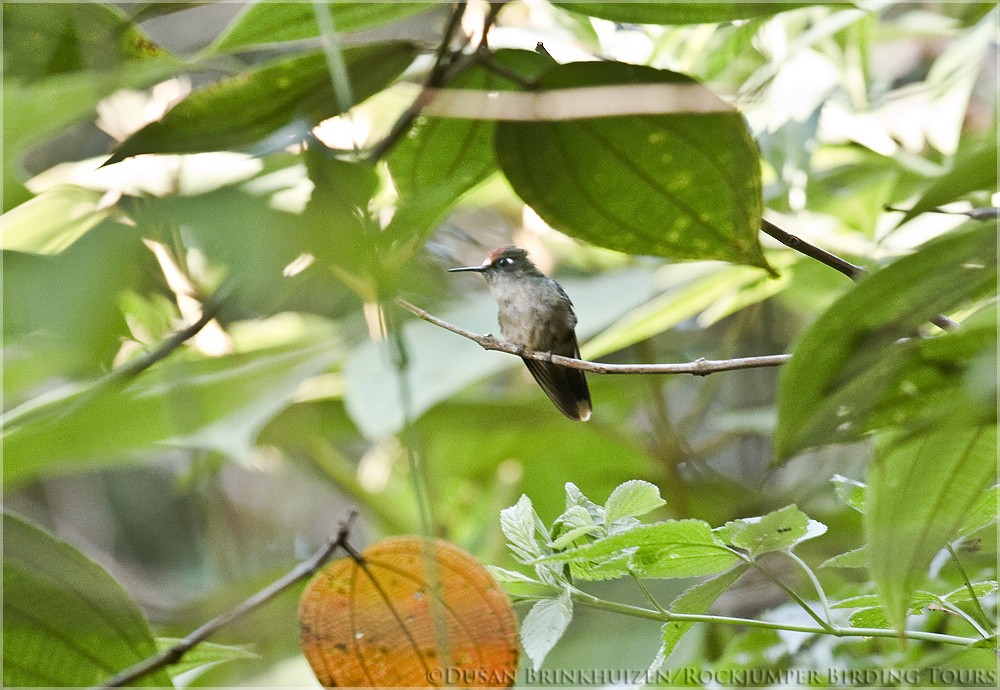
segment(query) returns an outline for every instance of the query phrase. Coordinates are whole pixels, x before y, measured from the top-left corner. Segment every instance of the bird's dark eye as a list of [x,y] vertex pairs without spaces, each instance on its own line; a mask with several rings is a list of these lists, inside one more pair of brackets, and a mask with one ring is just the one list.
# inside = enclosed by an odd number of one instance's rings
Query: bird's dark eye
[[505,257],[500,259],[496,262],[498,267],[511,267],[514,263],[513,258]]

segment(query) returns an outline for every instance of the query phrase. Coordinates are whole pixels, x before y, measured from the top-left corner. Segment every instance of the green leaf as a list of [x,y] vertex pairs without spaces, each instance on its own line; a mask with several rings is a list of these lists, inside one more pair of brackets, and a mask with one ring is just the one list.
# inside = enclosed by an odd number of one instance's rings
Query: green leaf
[[708,524],[699,520],[679,520],[639,526],[627,532],[617,534],[565,551],[536,559],[537,563],[577,562],[581,563],[594,562],[600,564],[631,550],[631,567],[637,576],[648,578],[664,578],[687,577],[719,573],[740,561],[739,557],[715,539]]
[[[242,659],[257,659],[261,656],[243,647],[206,642],[202,642],[184,654],[181,660],[170,665],[166,669],[172,679],[181,674],[197,670],[204,670],[220,663]],[[171,638],[159,637],[155,640],[158,652],[164,652],[170,650],[181,642],[181,638]]]
[[[50,686],[86,687],[98,685],[116,673],[157,652],[148,623],[128,594],[108,573],[72,546],[55,538],[33,525],[8,513],[3,513],[3,683],[5,687]],[[170,679],[161,669],[137,681],[144,686],[171,686]]]
[[864,483],[853,480],[838,474],[832,478],[836,494],[841,501],[847,506],[862,514],[865,512],[865,499],[867,487]]
[[731,22],[761,16],[765,16],[799,8],[817,5],[840,5],[853,6],[853,3],[777,2],[665,2],[659,3],[643,2],[555,2],[558,7],[582,14],[618,22],[630,23],[675,25],[686,24]]
[[844,568],[866,568],[869,566],[868,559],[868,549],[864,546],[830,558],[820,565],[821,568],[833,567]]
[[105,220],[60,254],[47,256],[8,251],[3,252],[3,338],[5,347],[4,376],[5,403],[9,406],[18,404],[39,385],[51,389],[53,380],[62,381],[98,376],[109,369],[122,341],[130,332],[118,306],[119,296],[126,290],[139,288],[145,262],[152,259],[134,229]]
[[556,593],[552,585],[544,583],[518,572],[491,565],[485,565],[486,569],[511,597],[553,597]]
[[[496,153],[502,170],[518,195],[552,226],[567,234],[599,246],[635,254],[649,254],[677,259],[720,259],[769,269],[758,241],[761,212],[761,180],[757,148],[740,114],[734,111],[615,116],[555,121],[500,122],[496,132]],[[683,75],[642,66],[611,62],[587,62],[558,65],[539,76],[538,88],[554,99],[561,89],[594,86],[632,86],[673,85],[689,90],[694,98],[717,98],[695,81]],[[567,100],[585,97],[573,94],[563,94]]]
[[536,528],[540,521],[534,510],[531,500],[527,495],[522,495],[516,504],[501,511],[500,516],[500,522],[501,528],[508,541],[508,545],[520,562],[527,563],[541,556],[543,552],[535,536]]
[[558,598],[537,601],[522,621],[520,634],[523,648],[532,662],[534,670],[538,670],[549,652],[562,636],[572,619],[573,613],[573,605],[568,593],[564,591]]
[[666,504],[660,495],[659,490],[654,484],[640,480],[631,480],[620,485],[611,494],[604,506],[606,523],[610,525],[614,521],[624,518],[642,516]]
[[802,541],[820,536],[826,532],[826,526],[810,518],[799,510],[794,504],[760,517],[746,518],[728,522],[716,531],[716,536],[729,545],[746,550],[753,559],[764,553],[789,549]]
[[[434,223],[470,189],[484,180],[497,169],[494,151],[494,123],[490,121],[423,115],[417,118],[408,134],[397,143],[385,159],[398,195],[396,210],[387,230],[398,230],[408,235],[424,235],[434,227]],[[479,65],[475,65],[460,72],[445,89],[468,89],[493,93],[521,89],[518,84]],[[551,61],[537,53],[517,50],[500,50],[493,54],[493,60],[529,78],[552,65]]]
[[[241,50],[254,46],[312,38],[320,35],[316,20],[316,5],[311,3],[273,2],[264,1],[248,5],[231,23],[209,49],[212,53]],[[331,2],[319,8],[330,12],[337,33],[346,33],[388,23],[432,9],[433,3],[381,2]]]
[[289,404],[289,400],[302,381],[327,369],[336,357],[329,333],[323,327],[311,338],[281,346],[216,358],[186,361],[168,360],[156,365],[125,386],[94,384],[89,388],[34,407],[22,416],[17,409],[8,415],[27,418],[20,426],[8,426],[3,439],[4,483],[8,488],[36,478],[142,459],[151,451],[168,447],[198,448],[219,451],[241,461],[249,456],[255,436],[267,421]]
[[[240,149],[277,150],[292,142],[300,141],[308,130],[320,121],[342,112],[332,85],[325,56],[321,51],[268,62],[194,92],[174,107],[160,120],[149,124],[128,138],[116,149],[106,165],[140,154],[159,153],[187,153]],[[412,62],[417,50],[409,43],[395,42],[344,49],[344,57],[355,100],[359,102],[378,92],[396,77]]]
[[4,79],[13,77],[30,82],[54,75],[87,70],[115,70],[122,62],[142,60],[162,55],[163,51],[126,19],[117,8],[102,3],[3,3],[4,51]]
[[[686,590],[669,605],[670,613],[695,614],[705,614],[717,598],[729,589],[742,574],[749,568],[749,564],[741,563],[724,572],[704,581]],[[695,624],[684,621],[673,621],[665,624],[662,629],[663,646],[661,648],[664,662],[668,659],[684,635]]]
[[87,189],[73,185],[60,185],[18,206],[5,214],[2,219],[4,229],[0,239],[0,247],[4,250],[14,250],[44,254],[58,254],[110,215],[110,208],[98,209],[99,203],[104,195],[101,191]]
[[906,613],[914,592],[925,581],[928,566],[935,555],[955,533],[985,489],[996,481],[997,426],[967,427],[946,425],[932,433],[918,435],[884,434],[877,447],[875,457],[869,469],[867,506],[865,525],[872,575],[890,620],[897,630],[902,630]]
[[[920,387],[901,376],[914,368],[954,379],[957,394],[948,389],[947,400],[928,399],[953,409],[959,404],[968,410],[969,423],[976,423],[977,413],[961,387],[962,361],[970,359],[961,334],[949,334],[958,341],[944,340],[945,353],[936,353],[937,360],[923,367],[921,351],[933,346],[936,339],[924,340],[911,337],[933,316],[996,292],[996,223],[966,223],[961,229],[922,246],[917,252],[898,260],[867,278],[833,304],[799,339],[790,362],[780,372],[778,398],[778,425],[775,436],[776,456],[784,460],[804,448],[830,442],[856,439],[867,427],[869,414],[885,399],[915,398],[907,392]],[[896,421],[890,404],[882,422]],[[918,395],[912,402],[919,410],[926,397]],[[935,408],[929,418],[939,417]]]
[[955,539],[967,536],[996,523],[1000,514],[1000,486],[995,485],[984,492],[972,507],[953,537]]
[[[998,591],[998,582],[994,580],[971,583],[974,594],[978,598],[991,595]],[[971,600],[972,598],[969,588],[964,585],[943,596],[946,601],[956,604]]]
[[990,137],[983,146],[970,152],[964,152],[956,158],[950,170],[937,179],[931,186],[926,189],[921,197],[904,215],[896,225],[901,225],[921,214],[961,198],[971,192],[982,190],[993,192],[997,190],[998,179],[997,174],[997,143],[995,137]]

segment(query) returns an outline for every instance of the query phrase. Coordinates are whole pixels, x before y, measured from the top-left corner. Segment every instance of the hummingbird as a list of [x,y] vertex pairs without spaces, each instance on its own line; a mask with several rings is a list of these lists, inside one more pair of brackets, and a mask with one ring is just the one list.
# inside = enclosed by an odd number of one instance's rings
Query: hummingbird
[[[512,245],[506,245],[491,250],[482,265],[449,269],[450,272],[478,272],[485,278],[489,289],[498,306],[498,321],[502,337],[512,343],[534,351],[551,353],[579,359],[580,355],[575,330],[577,320],[571,300],[558,282],[542,273],[530,260],[525,250]],[[591,415],[591,401],[584,371],[533,359],[522,358],[531,374],[549,398],[563,414],[574,420],[587,421]]]

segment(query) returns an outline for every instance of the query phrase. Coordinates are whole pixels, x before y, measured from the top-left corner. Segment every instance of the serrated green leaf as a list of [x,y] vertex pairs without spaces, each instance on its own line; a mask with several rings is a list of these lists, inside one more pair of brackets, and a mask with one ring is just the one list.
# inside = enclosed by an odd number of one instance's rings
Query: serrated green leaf
[[831,480],[834,484],[836,494],[843,504],[862,514],[865,512],[865,499],[866,487],[863,483],[837,474]]
[[802,513],[794,504],[760,517],[748,518],[727,522],[725,526],[716,530],[716,535],[729,545],[746,550],[754,558],[764,553],[789,549],[801,541],[817,537],[826,532],[826,527]]
[[[156,647],[147,620],[127,593],[107,572],[72,546],[55,538],[23,519],[3,513],[3,683],[5,687],[55,686],[84,687],[99,685],[116,673],[156,653]],[[142,677],[136,683],[143,686],[171,686],[166,671],[159,670]]]
[[[880,409],[880,423],[904,423],[915,415],[925,398],[909,396],[906,374],[935,339],[911,338],[934,314],[945,313],[969,301],[996,293],[997,271],[996,242],[997,222],[989,223],[967,223],[958,230],[922,246],[916,253],[898,260],[863,281],[837,301],[803,334],[793,351],[793,357],[779,375],[778,424],[775,436],[776,457],[783,460],[805,448],[825,443],[854,440],[869,427],[870,417],[884,399],[914,398],[908,417],[896,419],[891,405]],[[951,363],[939,360],[933,367],[917,367],[955,379],[944,400],[930,397],[926,404],[937,403],[928,413],[929,422],[940,417],[941,410],[967,409],[966,424],[978,424],[987,411],[980,411],[961,389],[964,350],[961,337],[957,332],[944,337],[960,337],[958,341],[945,341],[947,351],[956,343]]]
[[[250,4],[237,16],[209,48],[210,52],[223,52],[243,50],[251,47],[317,37],[320,33],[316,20],[316,7],[313,3],[275,2],[262,1]],[[395,21],[433,8],[433,3],[385,2],[331,2],[318,7],[330,13],[335,30],[339,33],[347,33]]]
[[849,622],[852,627],[859,628],[886,628],[889,626],[884,610],[879,606],[874,607],[863,608],[850,614]]
[[[203,670],[221,663],[243,659],[258,659],[260,655],[242,646],[225,645],[207,642],[201,642],[184,654],[180,661],[174,663],[166,668],[171,678],[175,678],[180,674],[198,670]],[[164,652],[171,649],[183,641],[179,638],[173,638],[159,637],[155,640],[158,652]]]
[[648,482],[640,480],[632,480],[619,485],[612,493],[604,505],[605,519],[608,524],[620,519],[632,517],[640,517],[666,504],[660,495],[659,489],[654,485]]
[[[496,128],[496,153],[502,170],[517,194],[547,222],[560,231],[599,246],[635,254],[648,254],[677,259],[720,259],[769,269],[758,241],[761,212],[761,183],[757,149],[739,113],[737,111],[618,116],[556,121],[502,121]],[[539,76],[538,88],[557,94],[559,89],[604,85],[680,85],[710,99],[715,96],[687,76],[647,67],[610,62],[589,62],[558,65]]]
[[996,460],[997,434],[996,426],[966,427],[948,425],[931,433],[919,435],[886,434],[881,438],[869,470],[867,508],[865,530],[869,550],[872,576],[886,609],[886,615],[897,630],[901,630],[914,592],[925,580],[929,563],[963,521],[986,487],[996,482]]
[[521,623],[521,639],[523,648],[532,662],[534,670],[538,670],[549,652],[563,635],[573,617],[573,605],[568,593],[565,592],[556,598],[537,601]]
[[572,549],[539,558],[538,563],[590,562],[596,564],[621,556],[625,552],[631,552],[631,567],[637,576],[651,578],[691,577],[718,573],[734,565],[741,559],[715,539],[708,524],[699,520],[679,520],[639,526],[624,533],[612,535]]
[[[301,139],[316,123],[343,112],[334,93],[324,52],[311,53],[268,62],[194,92],[166,113],[163,118],[142,128],[117,147],[106,165],[140,154],[161,153],[188,153],[255,148],[259,151],[276,150]],[[395,42],[344,49],[343,56],[357,103],[379,91],[401,73],[413,60],[417,50],[409,43]]]
[[538,520],[530,498],[523,494],[515,505],[502,510],[500,514],[500,522],[501,528],[508,541],[508,545],[520,562],[526,563],[544,555],[536,537],[536,524]]
[[[705,614],[718,597],[730,588],[741,575],[749,568],[749,564],[741,563],[727,571],[691,587],[676,598],[669,606],[670,613],[695,614]],[[684,635],[694,623],[682,621],[673,621],[665,624],[662,629],[663,646],[661,652],[665,661],[669,658]]]
[[868,561],[867,548],[864,546],[830,558],[820,565],[821,568],[833,567],[844,568],[868,568]]
[[954,535],[955,539],[968,536],[997,522],[1000,511],[1000,485],[996,485],[986,490],[972,507],[965,519]]
[[802,2],[666,2],[659,3],[645,2],[555,2],[557,6],[573,12],[618,22],[648,24],[660,24],[671,25],[730,22],[761,16],[766,16],[790,10],[817,5],[853,6],[853,3],[836,2],[828,3]]

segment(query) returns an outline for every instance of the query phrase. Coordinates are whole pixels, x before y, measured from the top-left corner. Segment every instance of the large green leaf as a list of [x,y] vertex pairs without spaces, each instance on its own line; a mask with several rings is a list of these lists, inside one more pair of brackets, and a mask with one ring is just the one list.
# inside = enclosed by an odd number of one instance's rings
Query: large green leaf
[[[676,104],[678,112],[550,121],[504,121],[497,126],[496,147],[499,165],[519,196],[552,226],[565,233],[600,246],[631,253],[692,260],[717,259],[767,268],[758,240],[761,211],[761,180],[757,148],[740,114],[719,102],[720,111],[692,113],[683,101]],[[590,62],[559,65],[541,75],[537,85],[547,97],[558,97],[558,90],[578,87],[670,85],[695,100],[717,101],[709,91],[687,76],[647,67],[610,62]],[[561,95],[570,103],[587,96],[569,93]]]
[[[160,121],[151,123],[131,136],[116,149],[107,164],[114,163],[134,155],[150,153],[187,153],[249,148],[258,145],[266,149],[278,149],[291,142],[300,140],[309,129],[320,121],[343,111],[334,92],[325,56],[321,51],[269,62],[195,92],[169,111]],[[344,59],[351,82],[353,97],[359,102],[379,91],[401,73],[410,63],[417,51],[410,43],[395,42],[344,49]]]
[[8,429],[4,437],[3,462],[5,486],[13,486],[40,476],[66,473],[110,464],[139,461],[157,449],[176,447],[212,449],[240,460],[249,454],[254,437],[263,425],[288,404],[300,382],[328,368],[335,356],[326,328],[291,344],[217,358],[188,361],[167,360],[155,366],[127,386],[92,384],[92,388],[45,403],[29,415],[16,414],[26,422]]
[[870,567],[888,619],[897,629],[902,630],[913,594],[926,578],[928,566],[935,555],[956,532],[988,486],[996,481],[997,428],[993,425],[982,427],[945,426],[929,434],[908,435],[895,433],[885,434],[880,440],[874,460],[869,470],[865,522]]
[[826,526],[819,522],[811,519],[793,504],[759,517],[738,519],[727,523],[715,531],[716,536],[729,545],[746,550],[753,559],[768,552],[790,549],[802,541],[820,536],[826,532]]
[[[986,342],[980,337],[956,333],[940,344],[911,337],[935,314],[949,312],[962,304],[995,293],[997,259],[995,249],[997,223],[968,223],[961,229],[921,247],[918,252],[898,260],[866,279],[832,305],[801,337],[779,378],[778,423],[775,439],[777,457],[784,459],[807,447],[838,440],[852,440],[869,427],[873,410],[879,413],[873,418],[881,424],[906,422],[906,412],[939,401],[933,396],[943,377],[961,380],[962,364]],[[966,393],[964,399],[952,397],[948,405],[964,404],[974,424],[976,407]],[[927,386],[919,376],[910,381],[901,375],[914,372],[929,375],[936,384]],[[894,412],[904,412],[902,419]]]
[[[123,588],[104,570],[73,547],[20,518],[3,513],[3,683],[5,687],[50,686],[85,687],[100,684],[114,674],[158,652],[150,628],[142,613]],[[138,685],[171,687],[170,677],[162,669],[139,679]]]
[[821,4],[829,4],[853,6],[853,3],[775,2],[588,2],[556,2],[557,6],[578,13],[619,22],[669,25],[684,24],[728,22],[773,14],[793,9]]
[[[271,2],[264,1],[251,4],[237,17],[209,49],[214,52],[234,51],[260,45],[311,38],[321,35],[316,20],[317,4],[306,2]],[[390,22],[432,9],[434,3],[382,2],[332,2],[318,8],[330,12],[336,32],[350,32]]]

